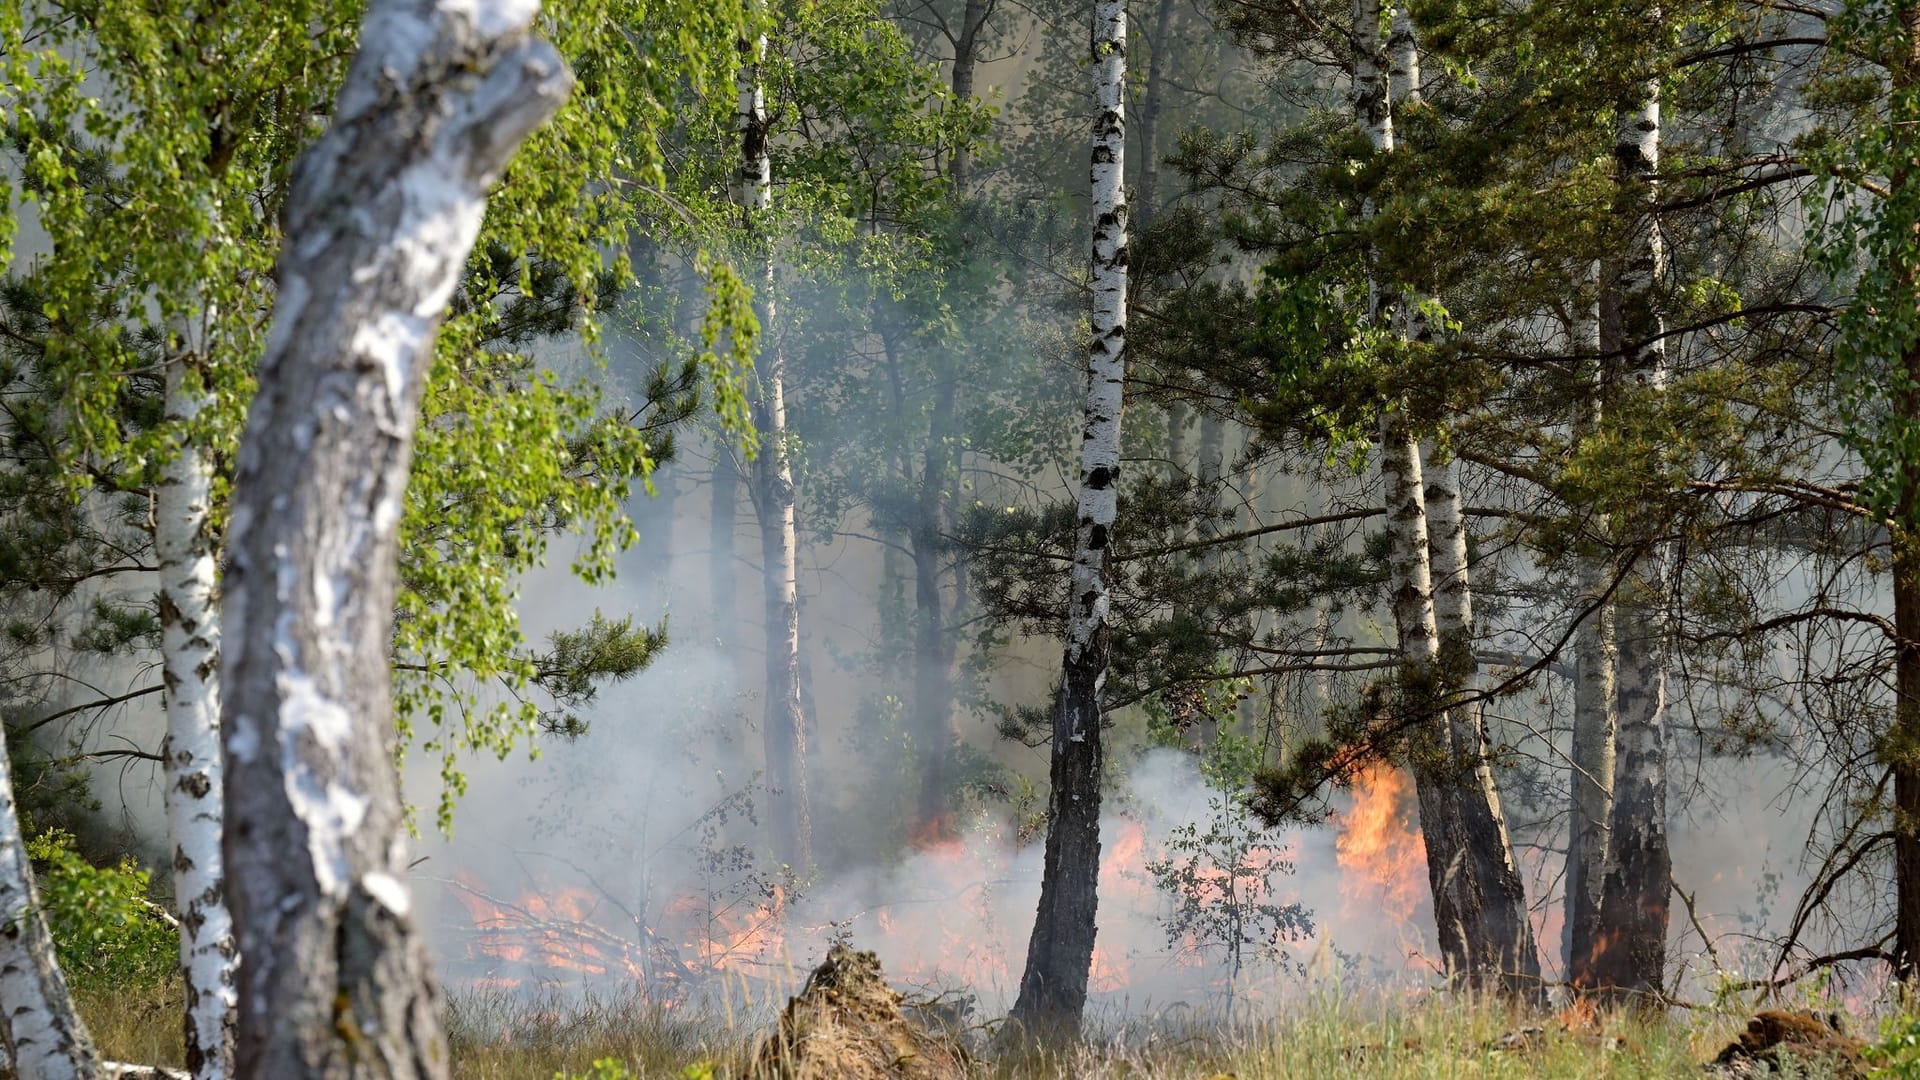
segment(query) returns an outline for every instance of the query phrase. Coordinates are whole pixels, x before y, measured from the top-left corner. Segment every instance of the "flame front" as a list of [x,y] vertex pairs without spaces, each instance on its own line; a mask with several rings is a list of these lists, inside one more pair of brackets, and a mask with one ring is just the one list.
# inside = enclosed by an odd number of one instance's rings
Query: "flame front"
[[1420,830],[1411,824],[1415,811],[1411,780],[1405,771],[1388,765],[1374,765],[1361,772],[1354,783],[1352,807],[1342,816],[1342,825],[1335,844],[1337,862],[1342,870],[1341,892],[1344,898],[1383,911],[1400,923],[1409,923],[1426,894],[1424,846]]

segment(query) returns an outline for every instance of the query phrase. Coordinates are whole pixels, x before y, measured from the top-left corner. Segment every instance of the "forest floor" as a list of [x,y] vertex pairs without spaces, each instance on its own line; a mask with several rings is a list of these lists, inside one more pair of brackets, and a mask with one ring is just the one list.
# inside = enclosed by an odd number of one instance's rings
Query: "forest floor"
[[[1175,1029],[1136,1022],[1109,1026],[1069,1049],[974,1057],[965,1074],[983,1080],[1106,1078],[1133,1080],[1350,1080],[1410,1080],[1415,1077],[1592,1078],[1694,1077],[1748,1025],[1748,1012],[1703,1010],[1651,1019],[1604,1015],[1576,1021],[1435,997],[1423,1001],[1315,1002],[1230,1030]],[[744,1077],[767,1026],[734,1022],[719,1014],[692,1020],[634,1002],[454,994],[448,1005],[454,1076],[464,1080],[552,1080],[557,1076],[715,1080]],[[97,992],[80,994],[81,1006],[103,1054],[112,1060],[177,1064],[180,1056],[178,990],[147,993]],[[1857,1058],[1815,1055],[1788,1063],[1784,1076],[1864,1077]],[[1856,1035],[1877,1044],[1883,1030],[1913,1030],[1913,1024],[1858,1021]],[[1909,1056],[1881,1076],[1920,1076],[1920,1069]],[[594,1061],[619,1061],[625,1070],[594,1071]],[[1752,1075],[1770,1075],[1763,1062]]]

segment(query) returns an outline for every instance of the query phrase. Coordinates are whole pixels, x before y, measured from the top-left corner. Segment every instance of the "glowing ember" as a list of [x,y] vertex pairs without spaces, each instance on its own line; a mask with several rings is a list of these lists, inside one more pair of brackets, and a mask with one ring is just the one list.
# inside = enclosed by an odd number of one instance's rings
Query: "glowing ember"
[[911,850],[922,851],[945,847],[958,847],[960,841],[953,814],[941,814],[916,823],[908,832],[908,843]]
[[1415,812],[1411,781],[1404,771],[1386,765],[1369,767],[1355,780],[1353,806],[1345,813],[1335,846],[1337,862],[1343,871],[1341,891],[1344,898],[1373,907],[1404,923],[1409,921],[1427,893],[1424,875],[1424,848],[1420,831],[1410,824]]

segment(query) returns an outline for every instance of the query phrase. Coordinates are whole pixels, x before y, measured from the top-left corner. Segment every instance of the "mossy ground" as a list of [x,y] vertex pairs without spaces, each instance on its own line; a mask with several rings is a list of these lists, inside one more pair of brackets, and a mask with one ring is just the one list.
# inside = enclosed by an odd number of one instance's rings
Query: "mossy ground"
[[[1422,999],[1322,998],[1302,1002],[1274,1017],[1233,1028],[1171,1027],[1141,1022],[1094,1024],[1098,1030],[1078,1046],[981,1058],[970,1071],[982,1080],[1046,1080],[1084,1077],[1135,1080],[1206,1080],[1226,1074],[1244,1080],[1407,1080],[1442,1077],[1631,1079],[1700,1076],[1705,1063],[1745,1025],[1746,1010],[1696,1011],[1663,1018],[1603,1017],[1582,1030],[1566,1031],[1553,1020],[1497,1006],[1436,996]],[[447,1000],[454,1075],[462,1080],[550,1080],[557,1074],[590,1075],[595,1060],[616,1059],[635,1077],[742,1076],[765,1026],[729,1009],[690,1018],[631,999],[456,993]],[[179,1064],[179,989],[160,987],[142,991],[86,991],[80,1005],[104,1054],[113,1060]],[[1520,1050],[1498,1049],[1503,1036],[1533,1024],[1546,1029]],[[1868,1039],[1879,1029],[1863,1023]]]

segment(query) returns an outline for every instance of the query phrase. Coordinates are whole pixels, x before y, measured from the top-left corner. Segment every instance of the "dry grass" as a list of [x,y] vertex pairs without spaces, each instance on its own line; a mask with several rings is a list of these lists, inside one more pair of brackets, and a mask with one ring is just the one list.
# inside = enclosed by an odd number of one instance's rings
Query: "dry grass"
[[75,990],[76,1004],[102,1055],[112,1061],[178,1067],[183,1064],[184,1052],[183,1022],[184,996],[181,983],[174,981],[158,986],[123,988],[92,987]]
[[[982,1080],[1205,1080],[1225,1074],[1243,1080],[1408,1080],[1440,1077],[1563,1078],[1606,1080],[1693,1076],[1744,1023],[1744,1014],[1694,1014],[1655,1022],[1605,1016],[1583,1030],[1568,1032],[1549,1020],[1545,1032],[1516,1049],[1501,1048],[1502,1036],[1543,1021],[1504,1008],[1435,997],[1421,1001],[1355,998],[1306,1001],[1274,1019],[1229,1029],[1139,1023],[1109,1024],[1078,1047],[1048,1050],[1031,1049],[981,1058],[971,1072]],[[502,994],[454,993],[447,1004],[455,1076],[465,1080],[550,1080],[557,1074],[590,1075],[594,1060],[621,1061],[634,1077],[678,1078],[689,1065],[707,1064],[715,1078],[740,1078],[765,1025],[718,1012],[690,1019],[630,998],[522,998]],[[179,1064],[179,989],[81,994],[82,1009],[104,1053],[113,1060]]]

